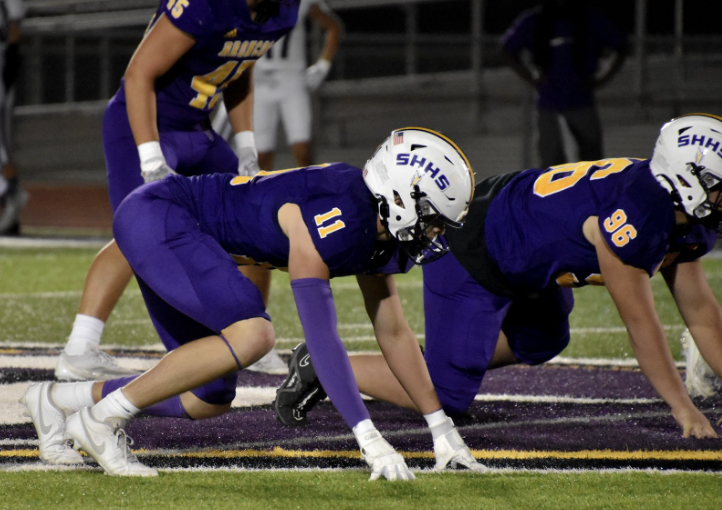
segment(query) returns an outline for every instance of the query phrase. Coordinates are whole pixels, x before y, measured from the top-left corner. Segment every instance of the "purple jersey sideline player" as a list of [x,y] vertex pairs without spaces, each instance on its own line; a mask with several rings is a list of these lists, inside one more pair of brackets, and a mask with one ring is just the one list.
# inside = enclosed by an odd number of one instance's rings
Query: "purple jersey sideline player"
[[[252,128],[252,68],[256,60],[295,26],[298,9],[297,0],[162,0],[144,36],[129,64],[119,89],[106,108],[102,133],[111,206],[114,212],[126,196],[145,182],[155,181],[170,173],[195,175],[213,172],[251,174],[258,170]],[[89,268],[79,309],[67,344],[59,359],[55,374],[60,380],[75,380],[109,378],[136,373],[119,367],[112,358],[98,349],[105,323],[132,276],[132,271],[115,242],[111,241],[98,254]],[[210,129],[209,115],[222,95],[236,137],[237,155],[224,140]]]
[[[722,215],[720,211],[722,180],[722,118],[695,113],[675,119],[663,126],[651,160],[620,158],[569,164],[494,177],[479,182],[463,228],[446,232],[452,254],[424,267],[424,301],[426,324],[425,361],[443,408],[452,415],[466,411],[473,401],[486,370],[516,363],[537,364],[550,360],[565,348],[570,338],[568,317],[573,307],[572,287],[605,284],[628,330],[634,353],[645,376],[669,406],[685,437],[717,437],[715,430],[690,399],[670,352],[662,325],[655,309],[650,279],[658,271],[662,274],[701,354],[718,376],[722,376],[722,313],[698,259],[713,248]],[[409,408],[415,407],[395,381],[379,356],[353,356],[352,363],[361,392]]]
[[251,177],[218,174],[192,177],[172,176],[134,191],[122,204],[113,224],[117,242],[136,274],[153,323],[170,353],[144,375],[102,382],[42,383],[29,388],[23,400],[39,434],[41,457],[45,462],[71,464],[83,461],[63,440],[66,436],[95,459],[111,475],[154,476],[157,471],[140,463],[127,449],[123,425],[141,410],[164,416],[208,418],[227,412],[235,395],[237,373],[272,349],[276,337],[258,289],[236,269],[239,262],[287,269],[305,335],[319,378],[324,382],[331,400],[355,435],[364,458],[372,470],[371,478],[414,479],[403,458],[377,432],[359,395],[347,354],[336,330],[336,315],[329,278],[356,274],[377,339],[391,369],[430,426],[439,470],[450,464],[482,471],[442,408],[435,393],[415,336],[405,319],[391,273],[407,270],[407,259],[419,263],[442,255],[449,249],[438,240],[446,225],[458,228],[473,195],[473,175],[467,159],[455,144],[438,133],[417,127],[393,131],[362,170],[342,163],[264,173]]

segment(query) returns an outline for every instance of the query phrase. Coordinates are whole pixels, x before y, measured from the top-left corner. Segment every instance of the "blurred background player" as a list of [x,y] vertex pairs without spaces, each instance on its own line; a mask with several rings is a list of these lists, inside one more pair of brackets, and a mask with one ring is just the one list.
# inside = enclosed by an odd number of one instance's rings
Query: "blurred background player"
[[[520,363],[532,365],[545,362],[562,352],[570,340],[569,319],[574,303],[572,288],[605,284],[628,331],[630,342],[642,372],[669,406],[685,437],[717,437],[709,420],[694,406],[672,357],[663,325],[657,315],[650,278],[659,271],[665,280],[696,347],[718,376],[722,376],[722,311],[707,280],[699,258],[714,248],[722,217],[722,119],[713,115],[693,114],[675,119],[663,126],[651,159],[620,158],[567,164],[545,169],[533,169],[487,178],[478,184],[463,227],[446,231],[451,253],[424,267],[425,358],[435,389],[446,412],[453,415],[465,412],[473,402],[487,369]],[[350,358],[360,389],[364,394],[410,408],[414,407],[379,355],[361,355]],[[702,371],[688,356],[687,377]]]
[[345,348],[337,331],[337,316],[329,279],[355,274],[375,336],[393,374],[425,417],[432,434],[437,469],[459,465],[479,472],[487,469],[475,460],[436,396],[414,334],[404,316],[392,274],[407,271],[413,264],[436,258],[448,250],[438,239],[446,226],[458,228],[472,197],[474,177],[467,158],[452,141],[429,129],[411,128],[393,131],[362,169],[339,163],[264,173],[252,177],[217,174],[187,178],[175,175],[136,190],[121,204],[114,221],[114,234],[135,273],[157,332],[170,352],[144,375],[100,382],[31,385],[23,399],[40,437],[41,459],[54,464],[82,464],[82,458],[63,440],[66,436],[98,462],[108,475],[155,476],[158,471],[139,462],[129,450],[124,425],[142,409],[155,415],[200,419],[227,413],[236,394],[238,371],[254,362],[274,346],[275,333],[258,288],[237,270],[238,263],[260,263],[287,271],[308,347],[314,357],[316,370],[337,410],[354,434],[373,478],[414,479],[404,460],[375,428],[357,388]]
[[2,71],[2,78],[0,82],[0,235],[16,235],[20,234],[19,216],[28,199],[28,193],[19,186],[17,169],[11,157],[13,110],[15,95],[15,86],[19,77],[20,65],[19,41],[20,37],[20,23],[25,14],[25,7],[22,0],[0,0],[0,67]]
[[[301,0],[297,25],[289,34],[278,41],[254,66],[254,136],[260,170],[271,170],[277,141],[278,125],[282,122],[297,168],[312,165],[312,110],[310,92],[317,90],[329,72],[342,32],[342,23],[322,0]],[[324,43],[317,61],[307,68],[307,19],[324,31]],[[287,372],[287,364],[273,349],[248,369],[267,373],[282,374]],[[213,122],[213,129],[233,145],[234,132],[228,120],[227,112],[223,103],[219,103]],[[261,290],[266,304],[269,298],[271,273],[266,269],[248,267],[245,272]]]
[[[312,113],[310,93],[318,89],[328,74],[338,47],[343,29],[341,22],[322,0],[301,0],[297,25],[288,35],[277,42],[254,66],[254,132],[260,170],[272,170],[279,123],[283,123],[287,141],[290,146],[296,165],[301,167],[313,164],[311,141],[312,137]],[[307,68],[307,35],[306,18],[324,31],[324,44],[315,63]],[[229,141],[233,133],[227,121],[227,114],[222,103],[213,122],[214,129]]]
[[[144,183],[159,180],[170,174],[194,175],[208,173],[252,174],[258,170],[253,139],[252,65],[278,39],[294,28],[299,4],[293,0],[232,0],[221,2],[210,0],[163,0],[130,62],[118,91],[108,104],[103,121],[103,144],[107,167],[110,201],[114,212],[129,193]],[[54,375],[61,380],[103,379],[138,373],[117,366],[114,359],[98,348],[106,321],[133,274],[114,240],[95,257],[87,275],[80,306],[68,341],[59,359]],[[209,118],[215,105],[223,96],[236,137],[237,153],[232,150],[224,139],[212,131]]]
[[[590,7],[587,0],[542,0],[541,5],[521,14],[503,36],[502,51],[513,70],[525,81],[532,85],[536,92],[538,148],[541,169],[573,160],[594,161],[603,158],[603,135],[594,95],[595,90],[605,84],[621,69],[627,53],[627,38],[599,11]],[[562,118],[578,146],[578,157],[566,153],[560,123]],[[610,49],[613,53],[611,63],[600,74],[599,67],[601,57]],[[521,53],[525,50],[531,53],[531,63],[524,59]]]

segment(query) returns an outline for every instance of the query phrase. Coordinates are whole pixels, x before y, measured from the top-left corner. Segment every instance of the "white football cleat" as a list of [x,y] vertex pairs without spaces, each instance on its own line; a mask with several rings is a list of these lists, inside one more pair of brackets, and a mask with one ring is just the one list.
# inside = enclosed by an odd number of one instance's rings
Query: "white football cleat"
[[118,365],[113,357],[106,353],[98,349],[92,349],[80,355],[69,355],[64,352],[61,352],[55,371],[55,376],[58,380],[67,381],[100,380],[104,380],[113,379],[135,375],[140,375],[141,371],[123,368]]
[[83,450],[94,459],[105,471],[106,475],[117,476],[138,476],[149,477],[158,475],[157,470],[142,464],[129,448],[129,443],[133,444],[131,439],[121,427],[111,425],[103,421],[98,421],[93,416],[88,406],[68,418],[66,425],[66,437],[74,442],[74,448]]
[[31,418],[39,438],[39,445],[40,459],[48,464],[66,465],[83,464],[83,457],[71,448],[65,437],[66,416],[62,409],[57,406],[53,401],[50,394],[53,383],[45,382],[30,385],[23,397],[18,401],[26,407],[25,415]]
[[275,349],[271,349],[270,351],[256,362],[246,368],[246,370],[265,373],[275,375],[284,375],[288,374],[288,367],[286,362],[284,362]]
[[716,395],[722,387],[722,382],[703,358],[700,353],[695,342],[688,329],[685,329],[682,334],[681,341],[684,355],[686,362],[686,368],[685,385],[690,396],[707,398]]

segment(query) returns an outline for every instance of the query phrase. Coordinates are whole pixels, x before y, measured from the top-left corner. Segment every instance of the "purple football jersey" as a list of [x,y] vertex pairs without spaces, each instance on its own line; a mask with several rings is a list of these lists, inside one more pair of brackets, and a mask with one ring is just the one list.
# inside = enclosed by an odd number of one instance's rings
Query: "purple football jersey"
[[278,211],[286,203],[298,204],[318,252],[329,268],[332,277],[370,273],[400,272],[375,255],[378,246],[376,242],[377,208],[376,200],[366,186],[360,169],[343,163],[326,165],[260,173],[253,178],[220,174],[187,178],[172,176],[168,178],[175,186],[178,198],[197,220],[202,231],[210,235],[241,264],[256,264],[283,269],[288,266],[289,242],[277,222]]
[[[159,126],[161,130],[188,128],[206,119],[221,96],[222,91],[233,81],[237,79],[280,38],[294,28],[298,13],[298,3],[281,3],[279,15],[261,24],[255,23],[245,0],[162,0],[156,13],[149,26],[149,32],[160,17],[164,16],[177,28],[193,37],[196,41],[193,47],[162,77],[156,83]],[[124,88],[122,84],[118,98],[124,101]]]
[[545,169],[533,169],[522,172],[511,181],[492,202],[486,221],[486,241],[489,252],[511,284],[530,290],[541,290],[555,281],[562,286],[582,286],[588,284],[603,284],[595,247],[583,236],[583,223],[591,216],[597,216],[600,230],[611,249],[624,263],[645,270],[651,275],[660,267],[668,250],[675,221],[674,207],[668,192],[659,185],[650,170],[648,160],[619,158],[592,162],[573,163]]

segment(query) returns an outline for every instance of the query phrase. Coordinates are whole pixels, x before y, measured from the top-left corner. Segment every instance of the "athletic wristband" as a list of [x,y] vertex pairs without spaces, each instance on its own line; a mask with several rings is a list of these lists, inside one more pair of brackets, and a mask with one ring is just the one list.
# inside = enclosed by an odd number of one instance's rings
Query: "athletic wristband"
[[159,159],[165,161],[161,148],[159,141],[152,141],[143,143],[137,146],[137,148],[141,164],[142,165],[150,161]]
[[243,131],[235,134],[233,138],[237,148],[241,148],[250,147],[255,149],[255,139],[253,131],[247,130],[249,131]]
[[329,71],[331,66],[331,62],[325,59],[321,58],[316,61],[315,65],[325,73]]

